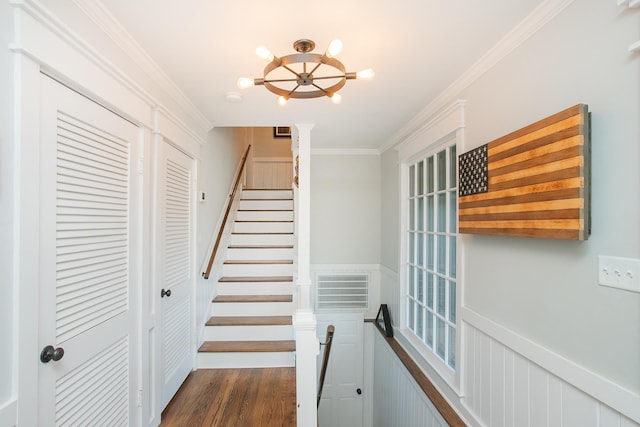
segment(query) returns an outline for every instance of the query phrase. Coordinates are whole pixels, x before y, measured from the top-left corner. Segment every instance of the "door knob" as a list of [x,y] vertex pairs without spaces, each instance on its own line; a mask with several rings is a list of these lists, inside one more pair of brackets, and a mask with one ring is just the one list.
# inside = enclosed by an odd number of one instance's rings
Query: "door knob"
[[165,297],[165,296],[169,297],[171,296],[171,292],[170,288],[169,290],[162,289],[161,292],[161,298]]
[[52,360],[55,361],[59,361],[64,355],[64,349],[61,347],[55,348],[50,345],[46,345],[42,350],[40,355],[40,359],[42,363],[47,363]]
[[362,391],[359,387],[356,391],[358,395],[361,395],[362,393]]

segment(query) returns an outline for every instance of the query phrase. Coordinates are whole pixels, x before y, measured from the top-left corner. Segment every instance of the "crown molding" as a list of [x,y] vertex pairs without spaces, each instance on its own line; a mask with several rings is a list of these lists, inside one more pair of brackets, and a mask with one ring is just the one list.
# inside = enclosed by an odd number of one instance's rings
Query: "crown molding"
[[115,44],[127,54],[131,60],[135,63],[160,87],[171,97],[188,116],[192,118],[199,127],[206,132],[213,128],[213,123],[207,119],[204,115],[191,101],[184,93],[115,18],[103,4],[100,0],[73,0],[74,4],[108,36],[113,40]]
[[381,154],[379,149],[353,149],[331,148],[317,148],[315,149],[311,149],[311,155],[319,156],[326,155],[339,155],[343,156],[347,155],[366,156],[378,156]]
[[434,99],[405,125],[391,137],[389,141],[379,148],[382,153],[396,146],[404,141],[430,121],[432,116],[452,102],[461,92],[477,80],[509,54],[527,40],[575,0],[546,0],[535,9],[510,31],[495,45],[490,49],[464,73]]

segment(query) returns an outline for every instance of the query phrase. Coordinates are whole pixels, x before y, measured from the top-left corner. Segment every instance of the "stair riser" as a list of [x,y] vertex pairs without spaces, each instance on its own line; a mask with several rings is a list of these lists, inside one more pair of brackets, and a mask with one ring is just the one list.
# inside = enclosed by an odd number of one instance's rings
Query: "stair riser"
[[230,240],[230,245],[293,245],[294,239],[293,234],[232,234]]
[[238,209],[241,210],[293,210],[293,200],[240,200]]
[[254,326],[206,326],[204,332],[204,341],[267,341],[294,340],[294,331],[292,325],[256,325]]
[[294,352],[266,352],[262,353],[198,353],[197,360],[198,369],[213,369],[236,368],[257,368],[280,367],[291,367],[295,366],[295,359]]
[[236,220],[251,221],[261,220],[274,221],[294,221],[294,216],[292,211],[238,211],[236,215]]
[[250,190],[244,189],[242,195],[243,199],[290,199],[294,196],[292,190]]
[[293,248],[263,248],[257,249],[249,248],[229,248],[227,251],[227,259],[232,260],[292,260],[294,257],[294,252]]
[[254,277],[287,276],[291,276],[293,273],[293,264],[224,264],[222,267],[222,277]]
[[292,294],[293,290],[293,284],[290,282],[279,282],[257,283],[244,283],[218,283],[218,295],[285,295]]
[[239,233],[294,233],[294,224],[291,222],[235,222],[233,231]]
[[293,303],[289,302],[270,302],[268,303],[213,303],[213,307],[212,314],[215,316],[291,316],[294,311]]

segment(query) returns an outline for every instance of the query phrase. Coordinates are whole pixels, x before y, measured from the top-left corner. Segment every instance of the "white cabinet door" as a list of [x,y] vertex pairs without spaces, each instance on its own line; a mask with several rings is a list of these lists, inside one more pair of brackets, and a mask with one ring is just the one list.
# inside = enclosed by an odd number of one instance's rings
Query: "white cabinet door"
[[133,233],[131,219],[134,212],[131,201],[138,197],[132,184],[132,170],[139,133],[138,128],[117,115],[44,75],[41,80],[42,92],[40,161],[33,164],[34,172],[40,179],[39,211],[40,217],[40,259],[39,300],[34,298],[33,303],[38,305],[38,335],[39,349],[56,349],[29,360],[38,363],[38,408],[39,425],[93,425],[124,426],[136,424],[135,399],[137,341],[136,336],[136,298],[131,278],[131,270],[138,261],[132,248]]
[[[362,390],[363,384],[364,319],[362,313],[323,313],[317,315],[317,333],[320,341],[324,343],[328,324],[334,324],[335,332],[319,409],[319,426],[324,427],[363,427],[363,393],[372,391]],[[317,361],[318,372],[322,367],[323,346]]]
[[192,296],[192,284],[195,267],[192,247],[193,213],[194,194],[193,187],[194,162],[191,158],[167,143],[162,142],[159,146],[158,207],[157,213],[159,217],[158,228],[158,279],[157,296],[160,300],[161,330],[161,340],[162,374],[161,409],[167,405],[191,370],[194,364],[192,334],[193,311]]

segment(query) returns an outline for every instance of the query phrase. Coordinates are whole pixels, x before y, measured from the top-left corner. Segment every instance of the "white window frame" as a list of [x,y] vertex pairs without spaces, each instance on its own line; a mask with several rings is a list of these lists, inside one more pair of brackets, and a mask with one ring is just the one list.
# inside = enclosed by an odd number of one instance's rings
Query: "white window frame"
[[412,346],[417,354],[436,371],[449,386],[459,394],[461,387],[463,360],[462,337],[464,332],[461,319],[461,310],[463,294],[463,243],[461,238],[457,236],[456,253],[456,276],[455,371],[435,353],[435,344],[433,350],[409,329],[408,324],[407,302],[408,296],[408,268],[409,192],[409,170],[410,166],[438,153],[447,147],[455,144],[457,156],[464,151],[464,101],[458,101],[436,116],[396,148],[399,152],[400,176],[400,268],[399,305],[400,315],[395,318],[399,321],[398,329],[402,340]]

